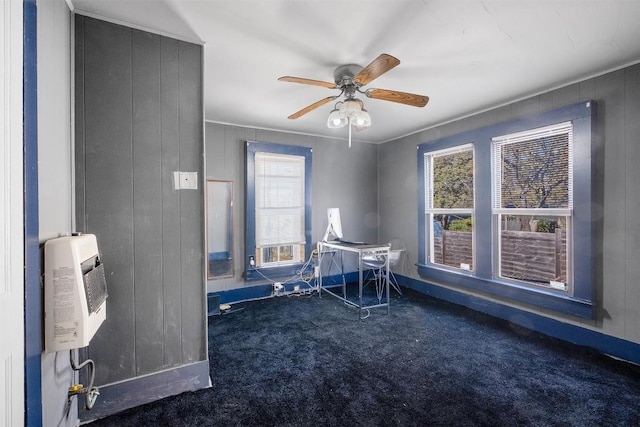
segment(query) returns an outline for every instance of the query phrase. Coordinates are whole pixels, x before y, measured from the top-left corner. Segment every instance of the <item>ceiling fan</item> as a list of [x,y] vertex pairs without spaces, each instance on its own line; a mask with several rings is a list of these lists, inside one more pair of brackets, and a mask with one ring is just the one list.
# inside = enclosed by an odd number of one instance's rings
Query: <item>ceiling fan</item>
[[374,88],[363,90],[363,87],[401,63],[398,59],[390,55],[383,53],[364,68],[354,64],[348,64],[337,67],[334,71],[334,83],[297,77],[287,76],[281,77],[277,80],[324,87],[341,90],[339,94],[322,99],[296,112],[287,118],[296,119],[331,101],[335,100],[344,95],[344,101],[338,101],[328,117],[327,124],[329,128],[339,128],[349,124],[349,141],[351,141],[351,125],[355,126],[357,130],[363,130],[371,125],[371,119],[361,100],[355,97],[359,93],[363,94],[369,98],[394,102],[417,107],[424,107],[430,99],[426,96],[391,90]]

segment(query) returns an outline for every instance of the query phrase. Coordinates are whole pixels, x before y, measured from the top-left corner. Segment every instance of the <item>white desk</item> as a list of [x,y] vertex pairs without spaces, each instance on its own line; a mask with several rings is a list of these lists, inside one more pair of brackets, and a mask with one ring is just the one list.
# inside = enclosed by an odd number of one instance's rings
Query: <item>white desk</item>
[[[319,294],[322,295],[322,290],[340,299],[346,303],[359,309],[359,318],[362,319],[362,311],[379,307],[386,307],[389,315],[389,253],[390,247],[388,245],[354,244],[347,244],[335,241],[329,242],[318,241],[317,245],[318,253],[319,275],[318,279],[319,285]],[[363,305],[363,258],[373,257],[379,260],[381,264],[375,268],[383,272],[383,283],[386,303],[379,299],[378,304],[369,305],[367,306]],[[333,258],[338,252],[340,255],[340,273],[342,276],[342,296],[323,286],[323,257],[330,254]],[[344,252],[355,253],[358,258],[358,298],[357,302],[347,299],[346,290],[346,281],[344,277]],[[329,262],[335,262],[334,258]]]

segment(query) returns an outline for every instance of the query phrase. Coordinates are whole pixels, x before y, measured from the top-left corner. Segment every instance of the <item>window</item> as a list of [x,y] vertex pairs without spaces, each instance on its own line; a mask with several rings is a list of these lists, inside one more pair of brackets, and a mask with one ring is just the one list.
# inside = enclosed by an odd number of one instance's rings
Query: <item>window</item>
[[309,203],[310,205],[311,148],[255,142],[247,142],[247,219],[246,244],[247,278],[273,277],[294,274],[309,256],[311,227]]
[[305,181],[304,167],[305,161],[304,156],[260,152],[255,154],[255,193],[256,265],[260,267],[268,265],[281,265],[303,260],[305,256],[305,199],[304,195]]
[[428,263],[465,270],[473,270],[473,216],[474,202],[473,175],[474,171],[473,160],[473,148],[470,144],[450,149],[438,150],[424,155],[425,169],[426,207],[425,212],[429,244],[428,255]]
[[[418,272],[425,280],[454,287],[465,288],[581,317],[593,318],[595,310],[595,276],[592,244],[594,226],[591,183],[592,175],[592,151],[593,101],[581,103],[518,120],[498,124],[418,145],[419,222],[418,227]],[[445,238],[454,233],[467,241],[461,248]]]
[[492,151],[493,188],[492,192],[496,255],[494,259],[496,275],[500,278],[567,292],[571,292],[570,258],[571,226],[573,202],[572,145],[573,134],[571,121],[560,124],[493,138]]

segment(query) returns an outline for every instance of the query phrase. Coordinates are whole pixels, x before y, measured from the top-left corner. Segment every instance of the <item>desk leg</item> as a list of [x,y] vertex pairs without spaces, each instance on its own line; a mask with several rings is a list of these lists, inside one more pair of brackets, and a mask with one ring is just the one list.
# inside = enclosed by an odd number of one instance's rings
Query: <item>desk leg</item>
[[317,245],[318,257],[318,276],[316,280],[317,280],[318,290],[318,294],[321,299],[322,296],[322,287],[323,281],[322,272],[323,254],[323,250],[320,245]]
[[358,272],[359,272],[358,283],[358,291],[359,289],[358,301],[359,319],[362,320],[363,293],[363,272],[362,253],[359,253],[359,258],[358,256],[359,261]]
[[385,273],[386,288],[387,306],[387,315],[389,315],[390,311],[390,293],[389,272],[389,253],[387,252],[386,264]]
[[340,251],[340,268],[342,283],[343,298],[346,300],[347,299],[346,288],[346,281],[344,273],[344,251]]

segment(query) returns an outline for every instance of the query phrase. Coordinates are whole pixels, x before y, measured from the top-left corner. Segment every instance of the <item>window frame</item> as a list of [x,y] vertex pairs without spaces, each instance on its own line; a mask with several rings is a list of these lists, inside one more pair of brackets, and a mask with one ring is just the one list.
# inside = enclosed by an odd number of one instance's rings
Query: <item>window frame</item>
[[[246,280],[270,279],[287,276],[291,276],[297,274],[311,255],[312,247],[311,235],[312,219],[311,199],[312,179],[312,149],[308,147],[255,141],[246,141],[246,191],[245,214],[245,276]],[[285,264],[267,265],[260,267],[251,264],[251,260],[257,260],[256,235],[256,229],[255,170],[257,153],[264,153],[304,157],[304,231],[305,241],[304,258],[298,262],[293,262]]]
[[[583,318],[593,318],[595,314],[595,264],[592,243],[595,239],[594,233],[595,227],[592,220],[592,139],[595,120],[595,103],[590,100],[537,115],[485,127],[418,145],[417,150],[419,212],[418,235],[418,274],[430,282],[470,289],[502,298],[545,308]],[[494,274],[495,243],[493,238],[496,226],[492,210],[492,139],[498,136],[511,134],[569,121],[573,124],[573,230],[570,265],[573,282],[572,294],[499,279]],[[474,272],[446,269],[426,262],[427,248],[425,212],[425,176],[424,157],[427,152],[473,143],[475,168],[474,181],[475,210],[474,237],[476,250]]]
[[[434,254],[434,239],[431,238],[434,234],[434,217],[437,215],[446,215],[461,214],[470,215],[473,224],[475,216],[475,179],[473,183],[473,206],[470,208],[437,208],[432,205],[433,199],[433,164],[429,167],[426,165],[433,159],[440,156],[445,156],[470,151],[472,156],[472,173],[475,178],[475,152],[473,143],[469,143],[437,150],[430,151],[424,155],[425,179],[425,208],[422,214],[425,218],[425,223],[427,215],[430,219],[425,228],[426,234],[425,238],[427,241],[425,262],[430,265],[436,266],[440,268],[449,269],[456,271],[464,271],[473,272],[476,266],[475,257],[475,226],[473,226],[471,233],[472,244],[471,248],[472,268],[467,269],[438,263],[430,259]],[[429,176],[430,187],[427,186],[427,172]]]
[[[545,285],[522,279],[502,275],[502,216],[550,216],[558,218],[565,217],[566,239],[566,277],[563,290],[555,289],[570,296],[573,292],[572,248],[573,230],[572,223],[574,210],[573,205],[573,144],[573,125],[571,120],[542,127],[534,128],[512,134],[496,136],[492,138],[491,151],[492,161],[491,165],[492,175],[492,208],[494,237],[493,235],[494,260],[494,277],[507,282],[524,284],[528,286],[539,286],[547,289],[552,288],[550,284]],[[536,139],[567,134],[567,194],[566,207],[504,207],[502,200],[503,196],[502,191],[503,178],[502,155],[505,146],[526,142]]]

